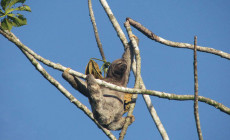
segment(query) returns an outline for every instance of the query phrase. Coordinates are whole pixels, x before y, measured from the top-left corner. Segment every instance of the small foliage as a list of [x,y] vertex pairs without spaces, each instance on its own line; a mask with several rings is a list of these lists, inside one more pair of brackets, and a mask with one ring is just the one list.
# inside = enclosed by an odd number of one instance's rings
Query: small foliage
[[104,77],[105,77],[105,73],[106,74],[109,67],[111,63],[109,62],[104,62],[101,68],[101,71],[102,69],[104,73]]
[[[97,73],[100,71],[101,75],[102,73],[102,69],[104,73],[104,78],[106,74],[109,66],[110,66],[111,63],[106,61],[95,58],[91,58],[88,64],[87,63],[86,71],[88,66],[89,67],[91,64],[92,62],[92,66],[94,66],[98,67],[98,70],[94,69],[94,71],[98,71]],[[101,69],[100,70],[98,65],[94,60],[98,60],[103,62]],[[96,79],[95,75],[94,76]],[[90,68],[89,70],[91,70]],[[92,74],[91,72],[90,74]]]
[[[11,30],[13,26],[15,27],[19,27],[27,24],[27,20],[23,15],[18,13],[14,14],[13,12],[18,11],[26,11],[31,12],[31,10],[29,6],[28,5],[24,5],[24,2],[27,0],[1,0],[0,19],[1,17],[1,27],[5,30]],[[15,8],[14,8],[16,4],[17,4],[20,3],[23,5]]]

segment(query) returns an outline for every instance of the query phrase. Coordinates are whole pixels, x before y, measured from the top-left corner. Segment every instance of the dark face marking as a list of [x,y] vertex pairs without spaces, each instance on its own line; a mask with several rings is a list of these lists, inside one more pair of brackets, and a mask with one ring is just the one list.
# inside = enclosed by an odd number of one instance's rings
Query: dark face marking
[[109,68],[107,77],[114,78],[117,80],[121,80],[124,75],[125,72],[127,68],[127,65],[125,61],[121,59],[117,59],[119,60],[115,60],[111,65]]

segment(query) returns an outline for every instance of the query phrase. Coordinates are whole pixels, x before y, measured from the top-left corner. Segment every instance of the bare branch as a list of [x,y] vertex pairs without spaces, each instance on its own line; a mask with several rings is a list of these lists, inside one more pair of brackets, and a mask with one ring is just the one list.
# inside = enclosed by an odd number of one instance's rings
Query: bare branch
[[92,5],[92,4],[91,0],[88,0],[88,4],[90,16],[93,27],[96,40],[99,50],[103,60],[106,61],[106,60],[103,49],[99,36],[97,28],[95,19],[93,10]]
[[[158,116],[156,111],[151,102],[151,100],[149,96],[149,95],[142,94],[142,95],[144,99],[148,109],[157,127],[159,132],[160,132],[161,135],[164,140],[169,140],[169,138],[165,129],[164,128],[164,127],[160,120],[159,116]],[[133,62],[132,69],[135,76],[137,76],[138,73],[140,73],[140,72],[137,72],[138,69],[141,69],[137,67],[141,65],[139,63],[137,66],[135,59]],[[130,25],[128,21],[126,21],[125,26],[127,30],[127,31],[130,35],[132,33],[131,30]],[[142,89],[146,89],[142,79],[141,75],[139,74],[140,82],[140,88]],[[136,58],[138,58],[140,53],[139,52],[139,47],[138,49],[136,45],[132,45],[135,47],[133,48],[137,50],[135,51],[136,55]],[[137,59],[138,60],[141,58]]]
[[[194,45],[186,43],[175,42],[164,39],[156,35],[151,31],[139,23],[130,18],[127,18],[127,19],[133,27],[134,27],[145,35],[149,38],[155,41],[168,46],[180,48],[194,49]],[[210,53],[230,60],[230,54],[222,51],[207,47],[197,46],[197,50],[203,52]]]
[[[165,98],[171,100],[177,100],[181,101],[188,100],[194,100],[194,95],[177,95],[175,94],[162,92],[153,90],[137,89],[128,88],[122,87],[108,83],[102,80],[96,79],[96,82],[100,85],[104,86],[117,91],[130,93],[135,94],[145,94],[155,96],[162,98]],[[20,48],[21,49],[23,49],[30,53],[32,56],[46,65],[53,68],[58,70],[63,71],[67,68],[63,66],[50,61],[38,55],[30,49],[20,42],[20,40],[12,33],[4,30],[0,28],[0,33],[10,41]],[[222,104],[215,101],[209,98],[207,98],[202,96],[198,96],[198,100],[200,101],[208,104],[215,107],[216,108],[221,110],[221,111],[230,115],[230,108],[227,107]],[[69,69],[69,73],[75,76],[85,79],[86,77],[87,76],[79,72],[75,71],[71,69],[70,71]]]
[[198,80],[197,65],[197,38],[195,35],[194,42],[194,92],[195,90],[194,95],[194,112],[196,123],[197,131],[199,138],[199,140],[203,140],[203,138],[201,128],[199,116],[198,107]]
[[[141,77],[140,72],[141,74],[141,59],[138,46],[136,41],[132,33],[130,26],[128,22],[125,22],[125,26],[127,31],[132,44],[134,50],[137,63],[136,64],[136,70],[137,68],[135,79],[135,84],[134,88],[139,89],[140,87],[140,83]],[[120,134],[119,140],[123,140],[127,130],[130,123],[130,117],[127,117],[123,128]],[[136,103],[135,102],[131,104],[128,112],[127,116],[132,116],[134,108]],[[138,94],[134,94],[131,99],[136,101]]]
[[[143,97],[145,101],[147,107],[153,120],[154,120],[156,127],[157,125],[158,131],[159,131],[161,135],[163,140],[169,140],[168,134],[167,133],[162,123],[161,122],[161,121],[152,103],[149,95],[142,94]],[[140,83],[141,89],[144,89],[145,91],[146,88],[143,82],[142,78],[141,77]],[[135,62],[136,64],[135,60],[133,63],[133,67],[132,67],[134,75],[136,74],[136,66]]]
[[128,46],[127,47],[128,43],[128,42],[125,36],[125,35],[116,19],[111,10],[106,0],[100,0],[101,3],[104,9],[112,24],[117,33],[118,36],[123,44],[123,45],[125,48],[125,50]]

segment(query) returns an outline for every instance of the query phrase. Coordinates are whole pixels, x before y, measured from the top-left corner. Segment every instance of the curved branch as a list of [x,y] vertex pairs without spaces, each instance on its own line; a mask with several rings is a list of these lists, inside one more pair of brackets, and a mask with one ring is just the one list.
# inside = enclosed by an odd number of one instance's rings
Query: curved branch
[[[179,95],[162,92],[153,90],[138,89],[134,89],[130,88],[120,87],[116,85],[109,83],[106,82],[102,80],[96,79],[96,81],[98,84],[109,88],[115,90],[122,92],[125,92],[135,94],[145,94],[167,99],[172,100],[177,100],[181,101],[188,100],[194,100],[194,95]],[[0,33],[10,41],[20,48],[25,50],[29,53],[35,58],[43,63],[48,66],[58,70],[63,71],[67,68],[59,64],[54,63],[38,55],[23,44],[20,41],[13,33],[6,31],[0,28]],[[208,104],[215,107],[216,108],[221,110],[221,111],[230,115],[230,108],[227,107],[222,104],[215,101],[209,98],[204,97],[202,96],[198,96],[198,100],[200,101]],[[75,76],[85,79],[86,77],[87,76],[79,72],[75,71],[71,69],[70,71],[69,69],[69,73]]]
[[[151,31],[139,23],[130,18],[125,19],[128,20],[132,26],[141,32],[149,38],[155,41],[168,46],[180,48],[194,49],[194,45],[186,43],[175,42],[164,39],[156,35]],[[230,54],[222,51],[207,47],[197,46],[197,50],[203,52],[210,53],[230,60]]]
[[92,4],[91,0],[88,0],[88,4],[90,16],[93,27],[96,40],[99,50],[103,60],[106,61],[106,60],[102,46],[99,36],[97,28],[95,19],[93,11]]

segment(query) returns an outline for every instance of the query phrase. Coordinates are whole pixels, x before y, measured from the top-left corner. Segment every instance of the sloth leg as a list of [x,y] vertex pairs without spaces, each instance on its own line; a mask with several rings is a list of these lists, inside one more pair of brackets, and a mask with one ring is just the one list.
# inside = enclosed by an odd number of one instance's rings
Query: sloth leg
[[87,88],[89,92],[89,98],[95,106],[94,107],[101,109],[103,108],[103,103],[104,101],[105,103],[104,98],[99,85],[97,84],[93,75],[92,74],[88,74],[86,80],[87,84]]
[[125,121],[125,117],[121,117],[117,122],[113,122],[108,125],[108,129],[111,130],[119,130],[123,128]]
[[[118,130],[122,129],[125,123],[125,121],[126,117],[123,117],[116,122],[112,122],[112,123],[108,125],[108,129],[113,130]],[[130,118],[130,121],[129,125],[131,125],[135,120],[134,116],[133,115],[129,116],[126,116]]]

